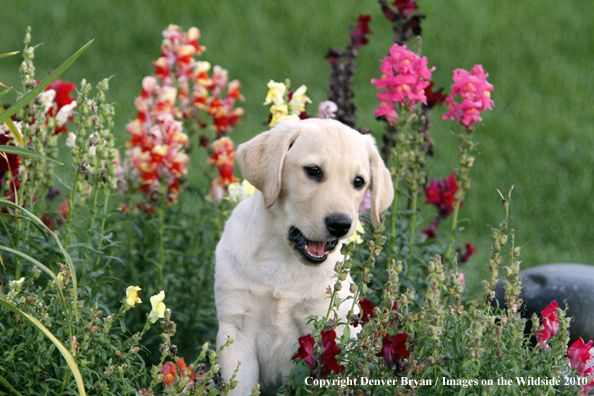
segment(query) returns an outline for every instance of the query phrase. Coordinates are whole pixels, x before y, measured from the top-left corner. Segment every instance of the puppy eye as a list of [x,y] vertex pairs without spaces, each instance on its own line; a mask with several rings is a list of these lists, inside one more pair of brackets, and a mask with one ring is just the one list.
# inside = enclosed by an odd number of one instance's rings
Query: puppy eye
[[319,180],[320,178],[321,180],[322,173],[321,169],[319,167],[315,166],[308,166],[304,168],[307,174],[311,177]]
[[365,182],[363,178],[361,177],[356,177],[354,180],[354,186],[357,190],[358,189],[362,188],[365,184]]

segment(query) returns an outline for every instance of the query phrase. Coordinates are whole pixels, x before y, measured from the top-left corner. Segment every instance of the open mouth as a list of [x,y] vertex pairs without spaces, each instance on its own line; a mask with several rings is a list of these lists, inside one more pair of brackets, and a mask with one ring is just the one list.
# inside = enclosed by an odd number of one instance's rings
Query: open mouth
[[292,226],[289,231],[288,236],[289,240],[294,243],[294,248],[300,253],[307,263],[314,264],[321,264],[327,257],[329,252],[333,250],[338,243],[338,239],[327,241],[312,241],[307,239],[298,228]]

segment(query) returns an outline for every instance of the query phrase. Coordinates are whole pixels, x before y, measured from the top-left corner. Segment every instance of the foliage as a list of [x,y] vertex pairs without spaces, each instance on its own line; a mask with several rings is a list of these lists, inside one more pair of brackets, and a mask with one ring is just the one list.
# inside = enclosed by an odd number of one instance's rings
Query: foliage
[[[154,72],[143,80],[141,93],[135,102],[137,117],[126,127],[130,136],[124,161],[120,161],[115,136],[115,108],[106,98],[111,79],[101,80],[94,89],[85,79],[79,84],[35,80],[34,51],[28,31],[20,71],[24,91],[16,96],[19,109],[3,129],[1,143],[8,146],[2,158],[2,293],[0,315],[2,353],[0,362],[0,388],[19,393],[76,393],[76,367],[86,388],[100,394],[226,394],[236,383],[224,384],[218,375],[217,354],[205,343],[214,339],[216,323],[212,288],[214,249],[231,208],[254,189],[233,176],[235,147],[228,135],[243,113],[234,103],[242,98],[239,81],[228,81],[227,70],[195,58],[203,53],[198,29],[170,25],[163,33],[164,39]],[[472,184],[470,174],[476,155],[475,130],[483,111],[492,108],[491,86],[481,65],[454,71],[450,95],[435,89],[427,57],[420,57],[421,15],[415,1],[380,2],[381,11],[393,27],[395,43],[372,82],[380,91],[375,115],[385,123],[380,133],[382,154],[391,171],[396,191],[394,204],[374,230],[365,215],[366,244],[359,238],[341,248],[346,260],[336,264],[336,282],[329,292],[328,316],[310,319],[313,331],[295,342],[295,367],[282,394],[356,394],[363,391],[375,394],[413,394],[478,393],[574,394],[589,389],[592,370],[591,343],[575,344],[567,350],[568,321],[555,303],[533,320],[532,333],[540,343],[533,346],[524,333],[525,321],[519,316],[520,250],[508,221],[511,195],[502,198],[506,217],[492,233],[493,243],[487,267],[492,275],[479,298],[465,293],[461,266],[477,251],[470,242],[457,246],[462,227],[459,215]],[[358,126],[353,84],[359,52],[368,42],[370,16],[360,15],[344,49],[331,49],[327,55],[331,70],[328,100],[320,104],[319,114],[325,118],[337,118],[367,134],[372,129]],[[429,180],[427,162],[434,152],[430,118],[431,110],[443,102],[449,107],[444,119],[459,121],[460,165],[448,176]],[[307,118],[306,85],[291,93],[289,85],[270,81],[266,106],[271,103],[269,125],[286,118]],[[191,146],[202,146],[209,157],[201,169],[211,185],[187,185]],[[502,269],[506,275],[506,307],[494,307],[494,290]],[[516,378],[560,378],[572,378],[570,385],[547,383],[521,385]],[[421,204],[424,195],[426,204],[437,207],[437,215],[429,220]],[[349,304],[351,313],[346,319],[336,315],[339,304]],[[353,295],[341,302],[336,291],[348,286]],[[56,158],[67,158],[64,172],[55,172]],[[342,285],[349,271],[357,283]],[[215,134],[196,134],[210,124]],[[502,386],[499,380],[516,380],[512,386]],[[26,272],[30,263],[43,271]],[[160,335],[150,328],[159,321]],[[508,249],[506,267],[501,251]],[[150,306],[140,300],[150,294]],[[184,357],[196,356],[187,366]]]

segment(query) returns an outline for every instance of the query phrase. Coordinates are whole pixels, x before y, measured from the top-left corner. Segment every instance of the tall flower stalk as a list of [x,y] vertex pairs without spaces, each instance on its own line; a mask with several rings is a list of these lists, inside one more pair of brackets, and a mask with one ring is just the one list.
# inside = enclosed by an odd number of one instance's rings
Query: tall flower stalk
[[[466,193],[472,185],[468,176],[475,159],[472,155],[474,144],[472,140],[475,123],[483,121],[479,113],[487,109],[492,109],[493,103],[490,94],[494,87],[486,81],[489,73],[484,73],[482,65],[475,65],[471,72],[461,69],[454,70],[453,77],[454,83],[451,87],[452,91],[445,101],[448,106],[448,112],[443,116],[443,120],[455,120],[461,123],[466,129],[465,133],[458,135],[461,142],[461,149],[460,168],[457,173],[457,179],[460,183],[460,187],[455,196],[455,200],[451,233],[445,257],[448,261],[451,257],[453,243],[457,229],[458,211]],[[453,100],[460,94],[461,102],[459,103]]]

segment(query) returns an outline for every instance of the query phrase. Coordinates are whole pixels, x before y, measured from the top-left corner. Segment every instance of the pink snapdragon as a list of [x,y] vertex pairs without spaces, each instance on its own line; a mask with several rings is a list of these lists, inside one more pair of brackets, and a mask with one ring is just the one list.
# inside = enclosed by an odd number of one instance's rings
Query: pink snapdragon
[[[490,96],[493,86],[486,81],[489,73],[484,73],[482,65],[475,65],[470,73],[462,69],[454,69],[453,76],[454,83],[451,87],[452,91],[445,101],[448,106],[449,110],[443,117],[444,120],[450,120],[454,119],[458,121],[462,124],[470,131],[473,127],[474,123],[482,121],[479,113],[487,109],[492,109],[493,103]],[[458,94],[462,97],[461,103],[455,102],[454,99]]]
[[331,119],[335,118],[336,114],[336,112],[338,109],[337,104],[332,101],[324,101],[319,104],[318,111],[318,118],[325,119]]
[[377,89],[381,89],[386,88],[387,90],[376,95],[381,100],[380,107],[374,110],[374,114],[378,117],[384,115],[391,125],[399,118],[394,104],[399,102],[400,106],[407,107],[411,110],[419,103],[427,104],[427,99],[425,93],[425,89],[429,86],[429,82],[432,72],[435,68],[427,69],[427,57],[420,57],[413,52],[407,49],[406,45],[402,45],[394,44],[390,49],[390,56],[383,59],[380,69],[384,75],[379,79],[372,79],[372,84],[375,84]]

